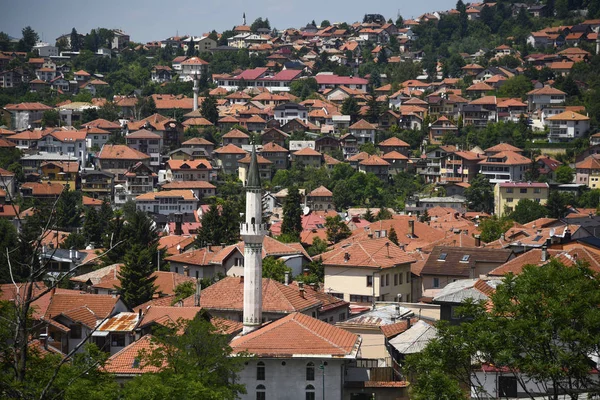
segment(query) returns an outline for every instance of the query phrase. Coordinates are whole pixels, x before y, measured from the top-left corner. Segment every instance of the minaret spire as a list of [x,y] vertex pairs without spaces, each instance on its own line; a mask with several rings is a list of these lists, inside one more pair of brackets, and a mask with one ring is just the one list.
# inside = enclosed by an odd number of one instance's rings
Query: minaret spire
[[240,232],[244,242],[244,297],[243,320],[243,334],[249,333],[259,328],[262,323],[262,244],[266,231],[266,226],[262,222],[262,193],[256,148],[253,144],[246,186],[246,204],[245,221],[241,223]]

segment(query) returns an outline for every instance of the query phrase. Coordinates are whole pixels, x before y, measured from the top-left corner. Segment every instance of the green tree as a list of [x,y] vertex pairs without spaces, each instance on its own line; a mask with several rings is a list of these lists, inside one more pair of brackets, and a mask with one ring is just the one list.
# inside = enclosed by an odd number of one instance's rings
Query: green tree
[[381,114],[381,110],[382,108],[381,104],[377,100],[374,94],[370,94],[367,100],[367,109],[365,117],[366,120],[371,123],[377,123]]
[[285,272],[291,273],[292,270],[286,265],[284,261],[280,259],[276,259],[272,257],[267,257],[263,259],[262,274],[263,278],[269,278],[277,281],[283,283],[285,278]]
[[390,230],[389,233],[389,240],[393,243],[397,245],[399,245],[399,242],[397,234],[393,226]]
[[574,178],[574,170],[567,165],[562,165],[557,168],[555,172],[556,176],[556,181],[561,184],[565,184],[572,183]]
[[80,51],[81,47],[81,40],[80,36],[75,28],[72,28],[72,30],[70,36],[70,49],[75,52]]
[[493,211],[494,195],[492,187],[488,179],[483,174],[479,174],[472,180],[470,188],[465,189],[465,196],[467,200],[469,208],[475,211],[482,211],[490,214]]
[[545,217],[547,213],[547,209],[539,203],[529,199],[520,199],[512,212],[508,216],[508,218],[520,224],[525,224],[534,220]]
[[124,264],[121,268],[118,276],[120,283],[119,290],[123,299],[128,306],[134,307],[150,300],[151,300],[156,288],[154,284],[157,276],[151,276],[155,269],[152,263],[153,254],[149,248],[145,248],[138,244],[130,247],[124,258]]
[[369,222],[373,222],[375,221],[375,217],[369,207],[366,211],[362,216],[362,218],[367,221]]
[[314,237],[313,240],[312,244],[307,250],[308,253],[311,257],[325,252],[327,249],[328,245],[326,241],[318,237]]
[[506,80],[499,89],[497,95],[500,97],[518,98],[522,98],[526,96],[526,93],[533,89],[533,85],[531,82],[531,80],[524,75],[517,75]]
[[350,96],[343,100],[341,108],[341,113],[344,115],[349,115],[351,118],[351,124],[357,121],[358,116],[360,112],[360,107],[357,101],[354,97]]
[[196,290],[196,284],[192,281],[186,281],[177,285],[174,290],[175,294],[175,298],[173,300],[171,304],[174,305],[178,303],[178,302],[195,294]]
[[320,27],[321,29],[326,28],[330,26],[331,26],[331,24],[329,20],[326,19],[321,22]]
[[584,208],[600,208],[600,189],[594,189],[585,192],[580,195],[577,200],[577,205]]
[[26,26],[26,27],[22,29],[22,39],[19,40],[18,45],[18,50],[24,52],[31,52],[34,46],[39,40],[39,36],[30,26]]
[[193,36],[191,36],[189,41],[187,49],[186,56],[191,57],[192,57],[195,55],[196,55],[195,43],[193,39]]
[[[66,230],[71,230],[80,226],[81,224],[81,209],[82,207],[81,192],[69,190],[69,186],[66,186],[56,203],[56,214],[57,218],[56,223],[59,228]],[[72,181],[69,185],[76,185]]]
[[361,152],[365,152],[369,154],[369,155],[373,155],[376,154],[377,150],[377,149],[373,143],[371,142],[367,142],[361,145],[360,144],[359,151]]
[[119,117],[120,113],[120,109],[115,103],[111,101],[107,101],[105,104],[98,109],[98,118],[105,119],[109,121],[116,121]]
[[[160,371],[156,373],[145,373],[124,384],[123,397],[127,400],[194,399],[234,400],[246,390],[236,377],[244,366],[245,357],[232,357],[229,345],[230,338],[220,333],[219,327],[214,327],[203,315],[188,321],[180,320],[164,329],[155,330],[153,338],[154,349],[140,355],[140,365],[151,365],[159,367]],[[173,334],[173,332],[185,332],[185,334]]]
[[350,230],[348,227],[339,215],[331,217],[326,217],[326,221],[324,225],[326,229],[327,240],[334,244],[344,239],[348,238],[351,234]]
[[265,28],[270,30],[271,28],[268,18],[267,18],[263,20],[262,17],[259,17],[252,23],[250,28],[252,32],[256,32],[259,30],[257,29]]
[[392,214],[387,207],[381,207],[376,216],[376,219],[379,220],[388,220],[393,218],[393,216]]
[[567,200],[566,196],[555,190],[551,190],[546,204],[547,211],[549,218],[562,218],[566,216],[567,212]]
[[216,245],[221,243],[221,238],[224,236],[221,230],[220,212],[217,203],[212,203],[206,212],[202,215],[201,224],[202,225],[195,240],[195,247],[201,248],[211,244]]
[[95,207],[90,207],[85,214],[83,226],[83,234],[87,239],[89,243],[93,243],[96,245],[102,244],[104,231],[108,220],[101,219]]
[[218,112],[216,99],[212,96],[207,96],[202,102],[200,106],[200,114],[206,119],[213,123],[213,124],[217,124],[219,117],[219,112]]
[[138,119],[142,119],[155,114],[157,111],[156,105],[154,99],[150,96],[148,97],[139,99],[135,108],[137,109]]
[[10,39],[9,35],[4,32],[0,32],[0,51],[7,51],[9,50],[11,46]]
[[[18,235],[15,226],[7,219],[2,218],[0,221],[0,249],[4,249],[0,253],[0,283],[9,283],[11,282],[9,270],[9,258],[10,252],[5,251],[18,248]],[[5,209],[11,207],[10,205],[4,205]]]
[[290,85],[290,93],[304,100],[318,91],[318,84],[315,78],[311,77],[299,79],[293,81]]
[[[490,296],[490,302],[467,302],[461,311],[466,320],[459,325],[439,324],[437,337],[422,352],[407,359],[407,371],[418,378],[412,382],[414,398],[461,398],[457,391],[459,386],[477,392],[481,399],[491,394],[482,391],[485,387],[472,375],[473,359],[479,364],[488,363],[501,370],[514,371],[520,391],[525,392],[526,383],[535,383],[538,393],[547,393],[547,398],[556,399],[563,394],[572,399],[580,398],[582,392],[594,392],[599,389],[598,383],[591,379],[590,355],[598,353],[600,340],[600,310],[596,306],[600,300],[599,276],[581,263],[568,267],[554,259],[544,266],[525,266],[522,273],[517,276],[507,275]],[[427,363],[430,367],[426,374],[417,374]],[[450,389],[450,394],[444,391],[444,387]],[[433,397],[426,397],[433,395],[436,390],[440,392]],[[528,393],[532,399],[534,394]]]
[[42,120],[41,122],[43,127],[58,127],[60,123],[60,116],[57,110],[45,110],[42,116]]
[[507,218],[499,218],[496,216],[492,216],[494,217],[484,219],[480,222],[479,227],[481,234],[481,240],[487,243],[500,239],[501,235],[510,229],[513,225],[513,221]]
[[299,241],[302,230],[302,214],[300,193],[297,187],[293,186],[288,188],[288,194],[284,200],[283,209],[283,219],[281,227],[281,231],[282,235],[287,235],[296,239],[294,241]]

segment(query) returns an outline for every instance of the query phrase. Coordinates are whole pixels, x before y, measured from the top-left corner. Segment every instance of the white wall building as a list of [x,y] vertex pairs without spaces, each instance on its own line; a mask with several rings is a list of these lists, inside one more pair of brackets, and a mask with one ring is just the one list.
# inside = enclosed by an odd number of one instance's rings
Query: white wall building
[[193,213],[198,207],[198,199],[195,195],[192,190],[169,190],[171,191],[151,192],[136,197],[135,200],[137,210],[158,214],[165,215],[176,213]]

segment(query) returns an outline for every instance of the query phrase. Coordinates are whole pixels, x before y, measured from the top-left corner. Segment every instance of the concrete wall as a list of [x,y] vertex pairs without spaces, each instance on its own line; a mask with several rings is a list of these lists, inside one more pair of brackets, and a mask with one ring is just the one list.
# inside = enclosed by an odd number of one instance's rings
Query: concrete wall
[[[343,391],[343,366],[345,360],[328,358],[322,359],[307,359],[303,358],[293,359],[255,359],[248,361],[243,371],[239,375],[239,382],[246,385],[247,394],[239,396],[241,400],[256,400],[256,386],[264,385],[267,399],[290,400],[306,400],[306,387],[311,384],[314,388],[315,398],[321,399],[323,395],[323,371],[325,375],[324,381],[325,399],[341,399]],[[312,362],[315,368],[314,381],[306,381],[306,367],[308,362]],[[257,362],[263,362],[265,366],[265,380],[257,380]],[[327,363],[323,370],[318,369],[322,361]]]

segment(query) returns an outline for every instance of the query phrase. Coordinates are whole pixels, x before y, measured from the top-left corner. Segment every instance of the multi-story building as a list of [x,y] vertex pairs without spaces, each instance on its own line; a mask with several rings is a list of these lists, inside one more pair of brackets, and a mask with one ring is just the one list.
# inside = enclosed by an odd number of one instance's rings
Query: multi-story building
[[205,159],[199,159],[195,160],[190,160],[186,161],[180,160],[169,160],[166,165],[166,180],[170,182],[173,181],[210,181],[216,179],[216,175],[210,162]]
[[520,200],[525,199],[534,201],[542,205],[546,204],[549,194],[549,187],[548,183],[532,182],[507,182],[503,183],[497,183],[494,188],[494,200],[495,214],[500,217],[506,213],[509,213],[513,211]]
[[198,199],[192,190],[166,190],[168,191],[154,192],[150,192],[139,196],[135,198],[136,208],[139,210],[155,214],[168,215],[176,213],[191,213],[198,209]]
[[87,151],[86,132],[84,131],[58,130],[50,133],[42,137],[38,143],[38,149],[45,152],[64,154],[71,156],[79,160],[82,165],[87,164]]
[[429,129],[429,140],[430,144],[441,144],[443,137],[447,134],[452,134],[456,135],[458,133],[458,129],[456,125],[445,116],[442,116],[432,123]]
[[276,170],[281,169],[287,169],[289,162],[289,151],[285,148],[278,144],[273,142],[270,142],[263,145],[260,154],[266,159],[272,162],[273,166]]
[[550,142],[566,142],[583,137],[588,131],[590,127],[590,118],[575,112],[569,111],[562,112],[563,113],[546,118],[549,124],[549,130],[548,137]]
[[218,164],[223,172],[227,174],[238,174],[238,160],[244,158],[248,153],[239,147],[233,144],[229,144],[225,146],[215,150],[216,155]]
[[443,183],[470,182],[480,170],[479,163],[486,158],[482,154],[469,151],[457,151],[448,153],[446,157],[441,159],[440,182]]
[[121,205],[128,201],[133,200],[138,196],[153,191],[156,185],[157,179],[157,174],[147,165],[141,162],[139,162],[129,168],[125,174],[123,183],[115,187],[114,203],[117,205]]
[[66,187],[68,185],[69,190],[73,191],[74,190],[79,189],[78,182],[79,163],[75,161],[73,162],[65,161],[67,162],[59,161],[50,161],[46,162],[42,162],[40,167],[41,177],[43,181],[53,183],[59,183]]
[[369,157],[363,160],[358,163],[358,171],[364,173],[371,173],[375,175],[383,181],[387,181],[389,177],[389,169],[390,165],[387,161],[376,155],[370,155]]
[[307,206],[312,210],[318,211],[323,210],[334,210],[335,208],[333,200],[333,194],[330,190],[323,186],[320,186],[310,192],[307,196]]
[[322,165],[323,159],[323,155],[317,151],[309,147],[306,147],[293,153],[292,154],[292,162],[305,166],[309,166],[313,167],[318,168]]
[[529,158],[525,157],[520,154],[510,151],[504,151],[488,156],[486,159],[479,162],[480,168],[480,173],[486,176],[491,183],[518,182],[524,180],[525,174],[529,168],[532,162]]
[[562,91],[549,86],[544,86],[543,88],[535,89],[527,93],[528,99],[528,111],[532,111],[539,110],[545,108],[549,106],[554,106],[559,105],[565,103],[566,99],[566,93]]
[[356,138],[359,145],[369,142],[371,143],[375,143],[376,135],[376,127],[363,119],[362,119],[357,122],[349,127],[349,133],[353,135]]
[[411,302],[411,279],[410,266],[415,260],[387,238],[374,238],[357,241],[351,241],[321,255],[323,261],[325,277],[325,287],[329,288],[330,293],[351,302],[366,303],[372,303],[376,301],[394,301],[400,294],[403,301]]
[[581,185],[585,185],[592,189],[600,189],[600,154],[592,154],[576,164],[576,178],[575,183]]
[[113,198],[115,174],[108,172],[88,169],[84,169],[80,174],[81,184],[81,192],[95,198],[103,199],[111,202]]
[[161,150],[163,146],[163,142],[162,137],[158,134],[145,129],[142,129],[126,135],[126,142],[127,146],[135,150],[150,156],[150,166],[158,168],[161,162]]
[[139,162],[141,162],[149,166],[150,164],[150,156],[128,147],[124,145],[113,145],[105,144],[96,158],[96,166],[99,170],[113,173],[116,177],[116,179],[122,181],[127,170]]
[[41,120],[45,111],[52,110],[52,107],[39,103],[21,103],[17,104],[8,104],[3,108],[7,111],[11,113],[11,130],[18,131],[27,129],[34,125],[34,121],[38,121]]

